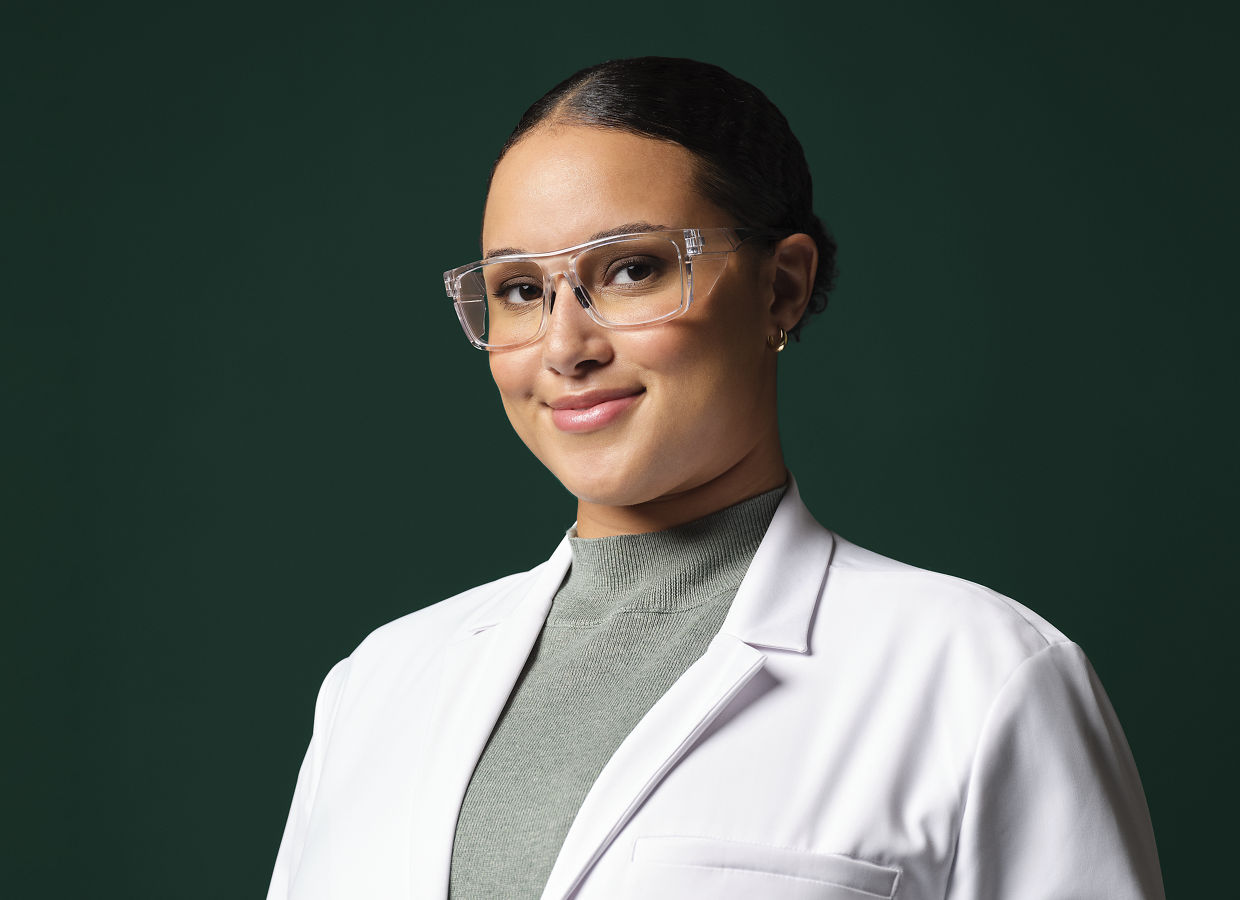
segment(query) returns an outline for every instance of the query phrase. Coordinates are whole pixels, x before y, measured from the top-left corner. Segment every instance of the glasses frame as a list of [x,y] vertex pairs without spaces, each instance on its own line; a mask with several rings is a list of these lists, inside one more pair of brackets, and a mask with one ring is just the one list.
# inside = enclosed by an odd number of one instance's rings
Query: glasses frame
[[[619,234],[593,240],[559,250],[537,253],[501,255],[480,260],[444,272],[445,291],[452,301],[460,324],[471,344],[478,349],[493,352],[513,350],[535,343],[546,333],[555,298],[554,282],[561,277],[565,278],[575,298],[594,322],[603,327],[615,330],[631,330],[661,324],[683,315],[691,304],[694,293],[694,262],[698,260],[721,259],[741,248],[744,243],[755,238],[777,238],[781,234],[775,230],[756,228],[719,227],[706,229],[690,228],[663,229]],[[677,247],[682,270],[681,301],[675,310],[650,320],[634,323],[612,323],[602,315],[577,273],[576,262],[583,253],[609,244],[625,242],[644,237],[665,238]],[[485,265],[513,262],[534,262],[539,264],[544,276],[540,323],[537,332],[527,339],[512,344],[494,345],[483,342],[470,326],[460,301],[461,283],[464,276]],[[567,264],[555,271],[541,265],[541,261],[567,256]],[[722,249],[717,249],[722,241],[725,245]],[[713,288],[713,280],[706,290]]]

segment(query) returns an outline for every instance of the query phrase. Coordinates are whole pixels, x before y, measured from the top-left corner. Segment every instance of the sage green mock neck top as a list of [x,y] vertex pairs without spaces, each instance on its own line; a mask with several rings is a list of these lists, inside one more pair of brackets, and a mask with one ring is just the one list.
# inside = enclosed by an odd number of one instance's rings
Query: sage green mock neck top
[[449,895],[455,900],[537,898],[543,890],[561,845],[584,798],[611,755],[649,709],[703,652],[718,631],[785,490],[781,487],[694,521],[662,532],[588,539],[571,536],[572,569],[554,598],[542,632],[475,769],[458,818],[452,857]]

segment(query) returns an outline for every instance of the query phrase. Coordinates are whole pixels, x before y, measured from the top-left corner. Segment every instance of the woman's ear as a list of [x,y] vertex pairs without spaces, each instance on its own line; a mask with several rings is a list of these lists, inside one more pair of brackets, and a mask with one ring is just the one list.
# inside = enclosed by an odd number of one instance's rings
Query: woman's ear
[[771,308],[771,321],[773,326],[789,331],[800,321],[812,295],[818,259],[817,247],[812,237],[804,233],[795,233],[779,241],[773,249],[773,292]]

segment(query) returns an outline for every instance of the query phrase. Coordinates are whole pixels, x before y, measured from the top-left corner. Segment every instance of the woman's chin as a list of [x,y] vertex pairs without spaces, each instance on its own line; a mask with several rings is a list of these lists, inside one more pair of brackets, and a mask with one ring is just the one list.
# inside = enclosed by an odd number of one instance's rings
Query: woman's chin
[[647,483],[645,479],[635,478],[631,475],[620,474],[609,476],[601,476],[597,473],[577,475],[560,475],[556,474],[565,488],[581,502],[597,506],[616,507],[627,507],[636,506],[658,498],[661,494],[657,486]]

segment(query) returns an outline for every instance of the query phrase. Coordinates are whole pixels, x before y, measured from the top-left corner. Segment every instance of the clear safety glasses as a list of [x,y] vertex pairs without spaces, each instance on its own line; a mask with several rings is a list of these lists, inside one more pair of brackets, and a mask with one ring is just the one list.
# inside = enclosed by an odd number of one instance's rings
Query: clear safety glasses
[[514,349],[534,342],[544,334],[555,302],[557,278],[563,277],[577,301],[595,323],[609,328],[623,329],[643,327],[670,320],[686,312],[696,291],[700,297],[708,294],[726,265],[729,254],[754,237],[775,237],[772,231],[738,228],[682,229],[620,234],[552,252],[497,256],[444,272],[445,287],[468,338],[475,347],[490,351]]

